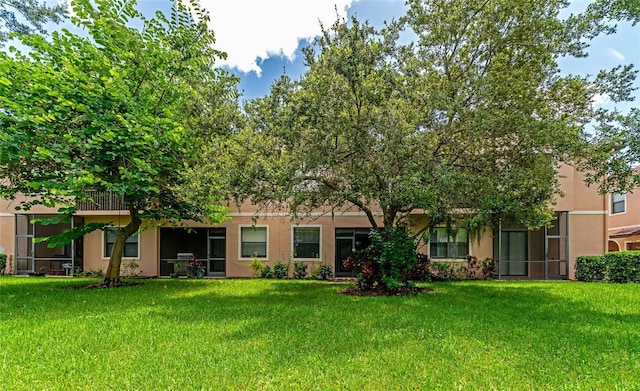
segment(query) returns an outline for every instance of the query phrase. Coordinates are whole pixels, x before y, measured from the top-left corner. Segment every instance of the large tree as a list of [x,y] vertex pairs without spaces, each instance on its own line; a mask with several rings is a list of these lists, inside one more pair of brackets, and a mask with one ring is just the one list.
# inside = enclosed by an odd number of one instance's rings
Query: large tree
[[[221,120],[235,115],[221,115],[226,110],[235,111],[236,81],[213,63],[224,54],[212,48],[214,34],[207,26],[208,16],[194,0],[187,6],[176,0],[169,17],[159,12],[152,18],[146,18],[136,9],[136,1],[96,0],[78,0],[73,2],[73,23],[86,31],[87,37],[75,35],[66,30],[52,33],[51,43],[37,35],[23,37],[22,42],[29,47],[29,53],[2,53],[0,64],[0,139],[3,147],[0,153],[0,177],[6,178],[0,189],[4,198],[24,194],[32,198],[19,207],[26,209],[35,204],[58,206],[61,218],[67,218],[75,212],[77,201],[92,201],[89,191],[108,192],[122,199],[131,219],[125,227],[113,227],[117,233],[104,283],[111,286],[119,282],[121,260],[126,239],[138,231],[143,221],[178,221],[185,219],[220,221],[225,214],[217,199],[189,198],[184,191],[186,183],[184,172],[199,161],[203,145],[225,135],[225,125],[220,121],[214,131],[205,126],[203,111]],[[84,225],[60,238],[67,240],[114,223]]]
[[51,22],[58,23],[67,17],[66,8],[66,4],[47,5],[46,2],[40,2],[36,0],[0,0],[0,47],[8,40],[11,33],[22,34],[45,33],[46,31],[44,27],[46,23]]
[[[600,80],[559,73],[558,58],[565,56],[584,57],[585,39],[592,31],[578,18],[561,19],[558,15],[567,2],[540,0],[517,2],[506,0],[487,0],[476,2],[461,0],[429,1],[409,1],[409,12],[400,22],[378,31],[356,19],[336,21],[305,53],[308,69],[298,81],[283,76],[273,87],[270,96],[251,102],[246,108],[252,119],[252,143],[244,141],[244,145],[266,146],[254,154],[257,169],[245,169],[245,184],[253,201],[264,202],[275,199],[285,202],[292,212],[304,212],[325,204],[336,208],[357,207],[367,215],[373,227],[377,227],[376,212],[381,210],[383,226],[405,225],[408,214],[422,213],[427,217],[425,229],[436,224],[458,220],[474,229],[503,218],[535,228],[548,223],[553,215],[548,204],[559,192],[557,169],[561,163],[571,164],[588,153],[584,128],[595,115],[591,99],[604,88]],[[412,43],[403,45],[408,30]]]
[[[598,183],[601,192],[618,192],[631,191],[640,185],[640,172],[637,167],[640,162],[640,110],[637,103],[627,111],[607,110],[599,109],[596,116],[593,145],[596,158],[582,162],[590,174],[588,179],[592,183]],[[640,2],[636,0],[597,0],[588,5],[586,13],[579,18],[585,25],[590,26],[593,35],[615,33],[620,22],[630,22],[634,27],[640,20]],[[614,102],[635,100],[632,92],[638,90],[636,79],[637,71],[630,65],[618,67],[610,71],[602,71],[597,75],[604,88],[602,92]]]

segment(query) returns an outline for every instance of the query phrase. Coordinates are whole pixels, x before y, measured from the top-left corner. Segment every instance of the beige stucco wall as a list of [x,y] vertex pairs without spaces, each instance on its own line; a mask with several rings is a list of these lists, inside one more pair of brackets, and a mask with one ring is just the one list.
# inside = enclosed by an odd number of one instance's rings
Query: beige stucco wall
[[[139,265],[137,271],[143,275],[150,276],[157,275],[158,267],[158,231],[156,227],[143,227],[139,237],[139,250],[137,258],[123,258],[123,262],[129,259],[135,259]],[[106,272],[108,265],[108,258],[104,257],[104,235],[103,231],[94,231],[84,236],[84,247],[83,256],[84,270],[87,271],[99,268]],[[117,226],[123,226],[129,223],[130,219],[128,215],[124,213],[119,215],[97,216],[93,215],[84,217],[85,223],[104,222],[112,223]]]
[[[226,228],[226,277],[249,277],[253,274],[250,267],[251,259],[240,259],[239,252],[241,226],[261,225],[268,226],[268,257],[262,261],[270,265],[279,260],[286,262],[292,257],[292,228],[295,224],[321,226],[321,250],[320,259],[333,265],[335,256],[335,228],[370,228],[370,223],[364,214],[353,207],[332,213],[330,209],[321,209],[302,219],[293,219],[282,211],[261,213],[254,219],[257,207],[246,203],[242,205],[229,205],[230,220],[215,226]],[[634,202],[640,210],[640,192],[628,195],[626,216],[608,216],[608,197],[599,195],[596,189],[584,186],[583,175],[566,165],[560,168],[560,182],[565,195],[556,199],[552,209],[559,211],[569,211],[570,263],[569,273],[573,277],[573,262],[578,255],[601,254],[607,250],[607,221],[619,221],[627,225],[625,218],[632,218]],[[160,241],[160,226],[152,226],[142,230],[139,241],[138,271],[144,275],[159,275]],[[97,231],[85,236],[83,244],[83,259],[85,271],[98,268],[106,269],[108,262],[103,256],[103,232]],[[15,238],[14,226],[15,201],[0,200],[0,246],[4,247],[7,254],[13,254]],[[109,216],[100,211],[79,212],[86,222],[108,222],[124,226],[129,220],[127,212],[110,212]],[[496,257],[493,252],[493,232],[488,228],[480,241],[470,240],[470,254],[479,258]],[[539,245],[541,232],[529,232],[529,259],[544,259],[544,248]],[[29,213],[52,213],[50,208],[36,207]],[[213,227],[206,225],[186,222],[191,227]],[[314,263],[310,261],[310,270]]]

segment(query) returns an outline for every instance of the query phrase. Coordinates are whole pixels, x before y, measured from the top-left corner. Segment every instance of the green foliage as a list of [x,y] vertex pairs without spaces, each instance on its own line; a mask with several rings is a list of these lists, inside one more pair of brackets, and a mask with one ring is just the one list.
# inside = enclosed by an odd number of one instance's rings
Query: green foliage
[[91,277],[93,277],[102,278],[104,275],[104,270],[101,268],[92,268],[88,271],[87,275]]
[[311,274],[311,278],[317,280],[323,280],[327,281],[333,279],[334,274],[333,268],[329,263],[321,261],[317,261],[315,268]]
[[489,279],[494,277],[496,262],[490,258],[480,260],[469,255],[465,262],[432,262],[427,255],[417,253],[416,242],[407,232],[399,228],[387,228],[378,231],[371,231],[372,243],[370,247],[355,254],[343,261],[344,267],[353,269],[357,280],[357,285],[360,289],[367,290],[384,288],[387,292],[392,292],[406,286],[413,285],[412,281],[424,282],[481,279]]
[[250,266],[253,272],[252,273],[253,277],[260,277],[265,266],[261,261],[254,257],[250,265]]
[[0,275],[4,275],[6,273],[7,259],[7,255],[3,253],[0,253]]
[[575,275],[578,280],[587,282],[594,281],[606,281],[616,283],[640,282],[640,251],[623,251],[619,252],[610,252],[600,256],[581,256],[576,259],[575,270]]
[[[0,177],[10,179],[0,184],[0,196],[11,198],[23,193],[27,198],[16,205],[25,211],[35,205],[57,206],[59,214],[69,216],[76,212],[76,201],[93,202],[91,195],[108,193],[122,200],[131,217],[131,224],[118,228],[115,248],[138,230],[143,221],[168,221],[178,224],[183,220],[219,222],[225,218],[226,207],[222,206],[219,193],[196,194],[187,172],[201,161],[205,149],[219,137],[225,137],[233,126],[220,114],[217,129],[209,129],[195,105],[209,114],[234,110],[233,99],[237,97],[236,78],[215,66],[215,61],[226,55],[212,48],[216,38],[207,25],[209,19],[196,0],[172,2],[172,10],[168,16],[160,12],[148,20],[138,11],[136,1],[103,0],[99,1],[79,0],[73,2],[73,24],[87,33],[81,36],[65,30],[53,32],[50,42],[37,35],[21,36],[22,44],[29,49],[24,53],[15,50],[0,53],[0,157]],[[105,278],[109,281],[118,279],[122,253],[114,250]],[[75,228],[76,234],[64,233],[56,245],[100,227],[89,225]],[[213,180],[208,185],[217,189],[219,184]]]
[[280,279],[285,278],[288,276],[289,268],[289,263],[285,263],[280,260],[277,260],[272,266],[272,274],[273,278]]
[[603,255],[603,262],[607,265],[605,279],[610,282],[617,283],[640,282],[640,251],[623,251],[619,252],[610,252]]
[[9,39],[9,33],[22,34],[31,34],[36,33],[45,34],[44,24],[51,22],[59,23],[67,17],[66,3],[52,5],[48,5],[44,2],[36,0],[2,0],[0,3],[0,33],[0,47],[2,47],[5,41]]
[[124,277],[134,277],[139,275],[141,271],[138,271],[139,265],[138,261],[134,259],[126,259],[122,264],[122,268],[121,275]]
[[578,280],[587,282],[604,280],[606,269],[606,264],[604,261],[603,256],[580,256],[576,258],[575,269],[575,276]]
[[418,254],[417,262],[413,268],[408,272],[408,279],[423,282],[450,281],[464,280],[491,279],[495,278],[496,261],[490,258],[486,258],[480,260],[470,255],[465,262],[432,262],[429,257],[423,254]]
[[308,267],[307,263],[303,261],[297,261],[293,263],[293,277],[296,279],[303,279],[307,278],[308,274],[308,270],[307,272]]
[[415,265],[416,261],[417,244],[407,231],[401,228],[391,227],[385,227],[383,230],[371,232],[372,245],[376,250],[374,259],[379,264],[380,280],[388,290],[394,290],[406,285],[407,272]]
[[[561,195],[557,169],[563,164],[594,158],[584,127],[598,116],[592,105],[595,94],[615,92],[616,98],[627,99],[633,74],[626,68],[592,77],[559,74],[558,58],[583,56],[593,25],[558,16],[568,2],[559,0],[536,0],[532,1],[490,0],[479,3],[465,0],[428,1],[410,0],[408,14],[379,31],[356,18],[335,21],[304,53],[307,70],[297,81],[285,76],[274,82],[269,96],[246,103],[250,124],[240,140],[247,151],[237,188],[238,192],[265,206],[277,206],[284,201],[293,213],[304,213],[326,204],[334,208],[357,207],[365,213],[374,228],[406,225],[407,213],[425,213],[428,227],[416,227],[417,232],[456,218],[476,231],[501,219],[534,228],[548,224],[553,217],[549,202]],[[416,41],[405,45],[400,37],[404,29],[416,34]],[[382,224],[373,217],[376,210],[382,211]]]
[[260,271],[260,276],[263,278],[272,278],[274,277],[272,268],[268,265],[265,265]]

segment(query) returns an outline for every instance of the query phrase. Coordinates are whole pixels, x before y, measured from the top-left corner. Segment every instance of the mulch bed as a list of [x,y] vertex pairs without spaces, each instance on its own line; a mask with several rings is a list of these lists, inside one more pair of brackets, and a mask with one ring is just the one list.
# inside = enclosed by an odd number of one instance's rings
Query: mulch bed
[[382,286],[378,287],[378,286],[370,290],[364,290],[354,286],[353,287],[343,288],[340,292],[346,295],[358,296],[365,297],[388,296],[414,296],[423,294],[428,293],[434,293],[434,288],[412,287],[402,287],[398,289],[393,290],[389,290]]

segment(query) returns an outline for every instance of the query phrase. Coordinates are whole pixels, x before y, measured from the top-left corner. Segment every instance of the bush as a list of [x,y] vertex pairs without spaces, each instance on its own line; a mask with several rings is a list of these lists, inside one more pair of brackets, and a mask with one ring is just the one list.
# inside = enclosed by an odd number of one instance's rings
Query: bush
[[610,252],[600,256],[581,256],[576,259],[575,270],[575,275],[578,280],[587,282],[594,281],[606,281],[614,283],[640,282],[640,251],[623,251],[619,252]]
[[252,273],[253,277],[258,277],[262,275],[262,271],[265,267],[263,263],[259,260],[257,258],[253,258],[252,262],[251,262],[250,266],[253,271]]
[[4,275],[6,271],[7,261],[7,255],[3,253],[1,253],[0,256],[0,275]]
[[606,254],[602,257],[603,261],[606,266],[606,270],[605,277],[607,281],[615,283],[640,282],[640,251],[624,251],[620,252],[611,252]]
[[319,263],[316,269],[312,272],[311,277],[312,278],[318,280],[329,280],[333,279],[333,269],[331,265],[325,262],[319,262]]
[[395,227],[390,227],[382,230],[371,232],[372,244],[367,248],[354,254],[342,262],[346,268],[352,268],[357,279],[357,287],[364,290],[370,290],[378,287],[393,291],[408,285],[408,275],[417,263],[417,247],[414,239],[403,229]]
[[282,279],[282,278],[286,278],[288,276],[289,268],[289,264],[286,264],[279,260],[277,261],[276,261],[272,267],[273,278]]
[[357,280],[356,284],[358,288],[365,290],[370,290],[374,288],[382,278],[379,269],[379,264],[373,260],[370,253],[373,249],[370,247],[366,249],[358,252],[342,261],[345,268],[352,269]]
[[405,229],[394,227],[388,227],[380,231],[371,231],[373,254],[372,260],[378,264],[380,278],[380,282],[389,290],[394,290],[406,285],[408,271],[412,269],[417,260],[417,245],[415,240],[409,235]]
[[581,256],[576,258],[575,269],[575,276],[578,280],[587,282],[604,280],[606,271],[606,265],[603,256]]
[[87,275],[90,275],[92,277],[96,277],[101,278],[104,276],[104,272],[102,268],[97,268],[93,269],[94,268],[90,269]]
[[269,265],[265,265],[261,270],[260,272],[260,276],[263,278],[273,278],[273,272],[270,266]]
[[308,266],[305,262],[301,261],[297,261],[293,263],[294,268],[293,275],[295,279],[305,279],[307,276],[307,270]]
[[457,262],[432,262],[427,255],[422,254],[418,254],[416,263],[412,269],[408,272],[408,280],[421,282],[444,281],[458,280],[465,279],[469,280],[474,279],[493,279],[495,276],[496,262],[491,258],[485,258],[480,260],[472,256],[468,256],[465,263]]
[[407,275],[407,279],[411,281],[422,282],[431,282],[433,277],[431,269],[431,262],[428,255],[424,254],[417,254],[417,261],[411,270],[408,271]]
[[431,268],[432,272],[432,281],[450,281],[459,279],[457,276],[458,274],[456,270],[457,268],[454,263],[450,262],[432,262]]
[[484,259],[479,261],[478,263],[481,269],[483,278],[486,280],[487,279],[494,279],[495,275],[496,266],[496,262],[494,259],[490,258],[486,258]]

